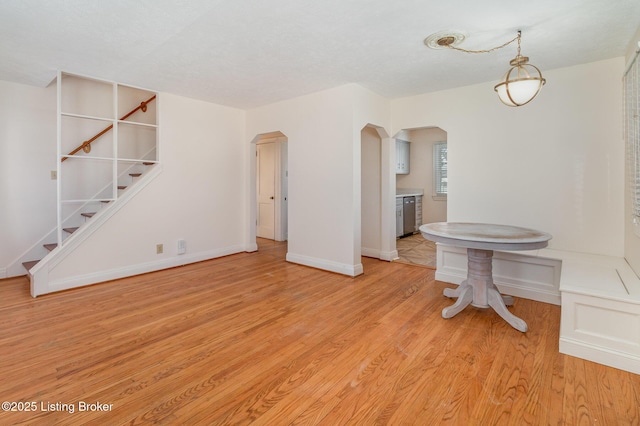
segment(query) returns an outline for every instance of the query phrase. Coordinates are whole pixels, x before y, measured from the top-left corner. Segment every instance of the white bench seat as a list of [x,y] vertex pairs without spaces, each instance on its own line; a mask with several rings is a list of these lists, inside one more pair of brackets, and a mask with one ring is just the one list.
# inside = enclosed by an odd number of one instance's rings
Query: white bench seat
[[559,351],[563,353],[635,373],[640,375],[640,280],[626,261],[622,258],[581,254],[568,254],[562,260],[562,270],[560,283],[561,301],[561,321]]

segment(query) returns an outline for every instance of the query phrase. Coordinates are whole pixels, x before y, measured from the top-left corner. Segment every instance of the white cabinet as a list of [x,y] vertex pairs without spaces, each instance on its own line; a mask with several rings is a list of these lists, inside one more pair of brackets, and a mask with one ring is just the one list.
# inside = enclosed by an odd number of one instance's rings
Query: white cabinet
[[396,167],[396,174],[409,174],[410,170],[410,142],[396,139],[396,158],[397,162]]
[[399,237],[403,235],[403,198],[401,197],[396,197],[396,237]]

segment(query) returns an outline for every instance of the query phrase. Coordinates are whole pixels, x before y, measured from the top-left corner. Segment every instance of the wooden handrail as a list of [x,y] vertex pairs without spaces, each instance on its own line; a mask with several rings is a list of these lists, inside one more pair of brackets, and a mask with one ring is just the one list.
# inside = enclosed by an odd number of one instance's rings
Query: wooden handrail
[[[113,128],[113,124],[107,127],[100,132],[77,147],[68,154],[69,156],[74,154],[81,150],[86,150],[84,151],[88,153],[90,150],[90,144],[99,138]],[[119,119],[120,121],[124,120],[139,110],[146,112],[147,108],[147,104],[155,99],[157,95],[154,95],[147,100],[142,102],[135,108],[123,116]],[[66,157],[62,157],[61,162],[66,160],[69,157],[65,156]],[[89,150],[85,149],[89,146]]]

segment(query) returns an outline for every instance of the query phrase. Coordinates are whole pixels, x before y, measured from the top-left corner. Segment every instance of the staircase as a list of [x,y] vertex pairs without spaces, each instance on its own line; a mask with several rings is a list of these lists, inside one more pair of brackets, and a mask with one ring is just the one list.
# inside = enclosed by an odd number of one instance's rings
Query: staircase
[[61,283],[56,274],[66,258],[82,248],[83,244],[162,172],[162,168],[158,163],[158,128],[157,93],[148,90],[59,71],[57,78],[57,139],[56,143],[57,167],[57,205],[56,226],[41,237],[9,265],[12,276],[20,275],[23,266],[28,274],[32,297],[73,287],[77,284]]
[[[79,214],[82,223],[77,226],[72,226],[63,228],[65,235],[64,241],[83,226],[89,223],[89,220],[106,208],[111,204],[111,200],[106,200],[99,203],[89,203],[84,207],[88,210],[95,210],[93,211],[83,212]],[[137,179],[143,175],[144,171],[140,169],[138,171],[127,173],[129,182],[126,184],[118,185],[119,194],[135,184]],[[21,263],[28,272],[43,259],[39,259],[37,260],[26,261]],[[42,246],[50,252],[51,252],[58,247],[58,243],[46,243]],[[156,162],[143,162],[142,165],[145,169],[154,165]]]

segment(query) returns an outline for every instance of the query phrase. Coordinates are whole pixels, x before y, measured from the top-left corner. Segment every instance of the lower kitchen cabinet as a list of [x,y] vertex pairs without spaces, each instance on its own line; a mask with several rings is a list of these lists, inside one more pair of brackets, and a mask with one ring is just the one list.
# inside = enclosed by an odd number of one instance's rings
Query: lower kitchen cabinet
[[403,198],[401,197],[396,197],[396,237],[399,237],[403,235]]

